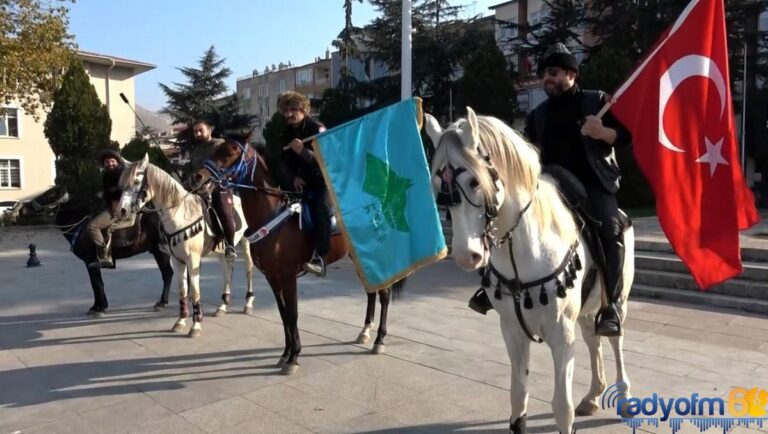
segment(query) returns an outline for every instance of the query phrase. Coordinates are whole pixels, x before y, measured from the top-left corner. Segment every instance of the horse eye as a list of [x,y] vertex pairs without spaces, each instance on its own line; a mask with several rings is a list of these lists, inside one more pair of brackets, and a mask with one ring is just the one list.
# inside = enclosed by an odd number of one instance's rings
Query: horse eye
[[472,178],[469,182],[469,184],[470,188],[475,189],[479,187],[479,183],[476,178]]

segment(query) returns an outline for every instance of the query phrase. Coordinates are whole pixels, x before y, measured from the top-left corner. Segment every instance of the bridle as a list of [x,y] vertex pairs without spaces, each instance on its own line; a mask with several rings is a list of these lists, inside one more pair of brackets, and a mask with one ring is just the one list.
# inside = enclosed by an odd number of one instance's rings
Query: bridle
[[214,183],[224,189],[235,188],[252,190],[274,196],[283,197],[290,196],[290,192],[285,192],[278,189],[266,186],[259,186],[255,185],[255,177],[258,164],[258,155],[254,147],[231,138],[227,140],[237,145],[240,150],[240,156],[237,163],[227,168],[221,168],[213,159],[208,159],[203,162],[203,168],[207,170],[210,174],[210,178],[195,189],[200,189],[210,182]]
[[[131,195],[130,204],[131,212],[136,214],[143,210],[141,209],[146,201],[148,186],[148,182],[146,176],[146,169],[138,171],[134,177],[135,181],[137,179],[140,184],[140,188],[134,192],[132,186],[129,191],[124,191],[124,193],[130,193]],[[139,205],[140,201],[142,205]]]
[[[440,179],[441,184],[437,194],[436,200],[438,207],[445,209],[460,205],[463,199],[471,206],[478,209],[484,208],[485,227],[482,237],[485,249],[497,248],[511,239],[512,236],[532,202],[532,198],[520,211],[512,228],[501,236],[497,236],[498,228],[494,225],[500,206],[496,197],[500,191],[498,184],[501,180],[498,171],[492,164],[489,153],[478,144],[477,148],[480,156],[484,162],[484,166],[490,176],[494,186],[494,190],[491,201],[486,201],[484,206],[472,202],[467,194],[457,180],[459,175],[467,171],[464,167],[455,168],[449,163],[435,173]],[[454,130],[448,130],[441,137],[437,147],[439,149],[447,135],[453,135],[459,140],[458,133]]]
[[[565,298],[567,289],[573,287],[577,271],[583,269],[577,251],[578,242],[571,245],[561,263],[552,273],[539,279],[526,282],[521,281],[513,250],[512,238],[526,213],[530,208],[537,189],[534,189],[528,202],[519,212],[511,228],[499,236],[495,224],[500,206],[497,199],[500,179],[498,172],[493,166],[488,152],[483,149],[482,144],[478,144],[476,148],[494,184],[494,192],[492,201],[487,201],[484,207],[485,227],[482,237],[484,248],[488,251],[507,243],[514,277],[510,279],[502,275],[490,262],[483,274],[483,286],[490,286],[490,273],[497,277],[497,282],[494,297],[500,300],[503,293],[513,297],[516,316],[526,336],[534,342],[543,343],[542,337],[535,339],[522,316],[521,301],[524,292],[524,307],[531,310],[534,306],[528,289],[540,286],[541,290],[539,301],[543,306],[549,303],[544,284],[551,281],[555,281],[557,297]],[[436,199],[438,207],[447,208],[460,205],[463,199],[471,206],[478,209],[483,207],[472,202],[457,180],[458,175],[466,171],[463,167],[455,168],[450,163],[436,172],[441,182]],[[440,139],[437,148],[441,146],[447,133],[459,134],[453,130],[448,130]],[[502,284],[507,291],[502,292]]]

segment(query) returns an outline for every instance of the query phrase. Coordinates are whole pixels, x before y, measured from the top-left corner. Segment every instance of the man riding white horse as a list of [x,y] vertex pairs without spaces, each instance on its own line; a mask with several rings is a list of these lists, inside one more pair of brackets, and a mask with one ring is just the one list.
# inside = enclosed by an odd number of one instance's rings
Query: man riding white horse
[[525,131],[530,141],[540,149],[542,166],[559,166],[571,172],[584,186],[590,201],[589,211],[592,217],[600,222],[600,238],[606,261],[606,297],[609,305],[598,313],[596,331],[601,336],[615,336],[621,334],[620,320],[616,307],[617,299],[621,293],[624,250],[622,235],[623,226],[615,194],[619,188],[620,172],[613,148],[630,146],[632,138],[630,132],[608,111],[602,119],[594,115],[609,101],[607,95],[600,91],[582,90],[575,81],[579,72],[578,61],[561,42],[548,49],[539,63],[537,73],[549,98],[537,106],[527,117]]

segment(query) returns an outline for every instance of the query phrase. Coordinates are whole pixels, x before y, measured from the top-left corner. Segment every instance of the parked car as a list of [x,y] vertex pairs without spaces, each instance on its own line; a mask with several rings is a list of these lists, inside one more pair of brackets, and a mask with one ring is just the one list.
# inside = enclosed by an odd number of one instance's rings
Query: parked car
[[10,201],[14,202],[9,208],[3,211],[0,215],[3,219],[12,224],[19,223],[19,219],[44,220],[53,216],[58,205],[67,201],[69,197],[65,189],[54,186],[45,191],[34,198],[26,201]]
[[18,202],[17,200],[9,200],[5,201],[0,201],[0,215],[6,214],[6,210],[7,211],[14,207]]

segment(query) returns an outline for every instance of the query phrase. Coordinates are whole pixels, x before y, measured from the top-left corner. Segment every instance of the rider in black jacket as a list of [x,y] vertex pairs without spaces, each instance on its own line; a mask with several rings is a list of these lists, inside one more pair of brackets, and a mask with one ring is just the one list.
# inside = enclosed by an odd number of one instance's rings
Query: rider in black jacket
[[[606,294],[609,305],[598,313],[596,331],[603,336],[621,335],[621,323],[616,306],[623,286],[624,244],[619,209],[615,194],[619,190],[620,171],[615,157],[614,148],[631,146],[631,133],[608,111],[601,119],[595,116],[598,110],[607,103],[607,97],[603,92],[582,90],[575,82],[579,69],[577,60],[561,42],[548,49],[538,65],[538,74],[549,98],[537,106],[526,119],[525,133],[532,142],[539,147],[543,166],[553,165],[560,166],[571,172],[583,183],[590,201],[590,211],[594,218],[600,221],[600,237],[607,265],[606,276],[607,281]],[[592,107],[593,112],[586,112],[585,107]],[[590,102],[589,97],[599,101]]]
[[105,242],[103,231],[107,230],[115,220],[116,203],[120,200],[122,192],[118,185],[119,179],[124,168],[124,160],[117,150],[109,149],[103,149],[96,155],[102,169],[102,198],[105,204],[105,209],[91,220],[86,227],[87,233],[97,248],[97,261],[88,264],[88,268],[113,268],[114,264],[109,245]]
[[308,97],[293,91],[288,91],[280,95],[278,102],[278,109],[286,119],[287,124],[279,142],[280,149],[269,149],[270,153],[281,168],[275,172],[282,189],[290,191],[302,191],[311,211],[314,225],[314,245],[315,249],[312,259],[303,266],[306,271],[322,277],[326,274],[324,258],[330,249],[330,227],[331,221],[327,201],[327,189],[317,160],[311,146],[302,141],[325,130],[325,125],[308,116],[310,109]]

